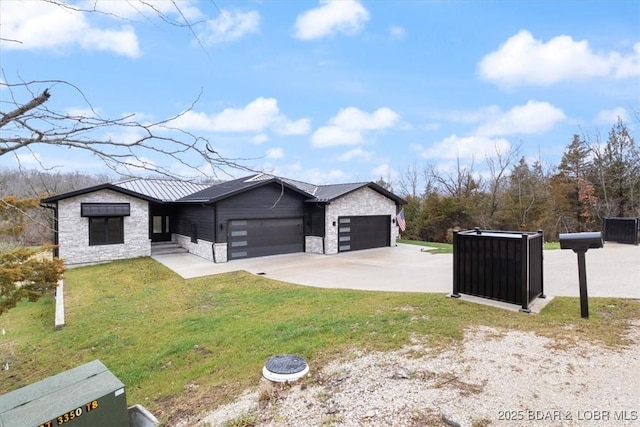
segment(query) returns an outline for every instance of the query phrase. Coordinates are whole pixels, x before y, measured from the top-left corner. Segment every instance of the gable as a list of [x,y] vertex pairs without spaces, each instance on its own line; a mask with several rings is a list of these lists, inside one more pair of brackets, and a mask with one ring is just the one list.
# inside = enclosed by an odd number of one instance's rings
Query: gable
[[271,217],[275,215],[286,215],[286,212],[295,213],[302,212],[303,203],[308,197],[292,190],[288,187],[276,182],[273,182],[266,185],[250,189],[243,192],[226,198],[217,202],[216,204],[218,211],[228,210],[236,212],[239,216],[254,217],[257,215],[266,215],[266,217]]
[[105,190],[115,192],[124,195],[148,201],[159,201],[156,199],[124,188],[108,183],[90,187],[45,198],[41,200],[41,203],[46,204],[55,203],[67,199],[99,192]]

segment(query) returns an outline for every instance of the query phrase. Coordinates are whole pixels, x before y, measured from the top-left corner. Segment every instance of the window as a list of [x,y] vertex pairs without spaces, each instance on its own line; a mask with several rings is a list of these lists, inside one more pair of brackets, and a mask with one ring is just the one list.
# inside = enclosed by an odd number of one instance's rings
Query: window
[[124,244],[124,217],[89,217],[89,246],[99,245],[120,244]]
[[191,224],[190,229],[191,233],[191,242],[197,244],[198,242],[198,231],[197,224]]
[[163,227],[162,229],[163,223],[163,217],[161,216],[153,216],[152,222],[153,224],[153,231],[151,231],[155,234],[159,234],[163,232]]

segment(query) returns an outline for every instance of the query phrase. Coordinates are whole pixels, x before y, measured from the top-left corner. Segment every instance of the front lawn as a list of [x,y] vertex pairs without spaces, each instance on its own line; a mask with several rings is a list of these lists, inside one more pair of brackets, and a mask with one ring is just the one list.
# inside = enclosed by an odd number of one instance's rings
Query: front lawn
[[477,325],[532,331],[562,340],[563,346],[579,340],[599,341],[607,345],[622,345],[631,319],[640,319],[640,301],[590,298],[590,319],[581,319],[578,298],[555,298],[540,315],[528,315],[446,298],[441,294],[366,292],[297,286],[242,272],[185,280],[152,259],[143,258],[68,270],[65,283],[66,327],[53,331],[54,299],[45,298],[35,303],[24,303],[0,317],[0,330],[5,329],[5,335],[0,335],[0,366],[9,363],[9,370],[0,370],[0,394],[98,358],[126,385],[128,404],[141,403],[168,424],[186,415],[194,415],[234,399],[241,391],[257,385],[265,359],[275,354],[294,353],[307,359],[313,371],[333,359],[347,356],[355,349],[387,350],[399,348],[418,336],[437,349],[460,339],[466,327]]

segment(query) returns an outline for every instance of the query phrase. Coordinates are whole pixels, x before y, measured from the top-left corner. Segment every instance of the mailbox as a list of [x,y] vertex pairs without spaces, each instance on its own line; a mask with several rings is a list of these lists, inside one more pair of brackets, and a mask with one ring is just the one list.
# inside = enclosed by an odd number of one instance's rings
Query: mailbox
[[561,249],[571,249],[575,251],[581,250],[585,251],[589,249],[602,248],[603,246],[602,232],[582,232],[580,233],[569,233],[559,234],[559,238]]
[[577,254],[578,262],[579,286],[580,294],[581,318],[588,318],[589,314],[588,303],[585,254],[589,249],[603,248],[603,240],[601,232],[582,232],[580,233],[564,233],[559,235],[561,249],[571,249]]
[[100,361],[96,360],[0,396],[0,427],[50,427],[62,425],[72,427],[130,427],[124,386]]

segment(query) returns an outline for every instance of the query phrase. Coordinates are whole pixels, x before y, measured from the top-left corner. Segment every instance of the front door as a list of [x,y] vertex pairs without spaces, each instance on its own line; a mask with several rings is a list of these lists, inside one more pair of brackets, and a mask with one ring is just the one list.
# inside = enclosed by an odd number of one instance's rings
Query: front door
[[150,232],[150,238],[152,242],[156,242],[171,241],[170,221],[171,222],[169,209],[165,207],[153,205],[151,207],[149,228]]
[[154,215],[151,219],[152,224],[151,225],[151,238],[152,242],[169,241],[171,240],[171,236],[169,224],[170,224],[170,217],[167,215]]

